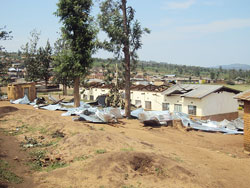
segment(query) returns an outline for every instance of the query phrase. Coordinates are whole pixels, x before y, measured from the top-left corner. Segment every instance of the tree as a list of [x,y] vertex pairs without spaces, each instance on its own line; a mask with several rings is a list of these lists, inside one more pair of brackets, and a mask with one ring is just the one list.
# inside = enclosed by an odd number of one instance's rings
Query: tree
[[[6,26],[2,27],[4,28],[0,28],[0,40],[11,40],[12,38],[11,34],[12,32],[13,31],[8,31],[4,30],[6,29]],[[0,45],[0,50],[1,52],[4,48],[4,47]]]
[[212,71],[211,70],[210,75],[211,80],[214,80],[215,78],[215,73],[216,72]]
[[60,0],[57,4],[58,8],[55,15],[59,17],[63,25],[62,30],[63,35],[69,44],[72,55],[72,61],[68,62],[68,67],[67,71],[74,82],[74,103],[75,107],[80,106],[80,98],[79,91],[80,77],[84,76],[87,72],[88,68],[93,62],[92,55],[95,51],[96,41],[95,42],[97,32],[96,28],[94,24],[93,18],[90,14],[92,5],[92,0]]
[[53,61],[54,73],[54,81],[63,85],[63,95],[67,95],[67,87],[70,87],[74,83],[71,81],[75,79],[69,76],[71,76],[70,71],[68,71],[70,68],[70,62],[74,60],[73,59],[72,53],[68,44],[66,40],[65,40],[62,35],[55,43],[54,45],[55,49],[55,56]]
[[98,17],[100,28],[105,32],[106,32],[110,40],[108,41],[104,41],[102,47],[110,52],[114,53],[115,58],[123,61],[123,65],[125,77],[125,116],[130,118],[130,110],[131,106],[130,97],[130,90],[131,84],[130,80],[131,68],[131,61],[134,65],[137,61],[138,57],[136,51],[142,47],[141,37],[145,33],[149,33],[149,29],[142,29],[140,23],[134,18],[135,10],[131,6],[127,6],[127,0],[105,0],[100,4],[101,13]]
[[[1,58],[0,61],[0,83],[4,82],[7,83],[9,79],[8,75],[7,74],[8,69],[10,62],[9,62],[5,59]],[[4,28],[0,28],[0,41],[3,40],[11,40],[12,38],[11,33],[13,32],[9,31],[5,31],[6,27],[2,27]],[[4,49],[4,47],[0,45],[0,51],[1,53]],[[5,57],[5,53],[3,53],[4,55]]]
[[47,89],[47,85],[50,77],[51,77],[51,73],[50,69],[52,62],[52,49],[50,44],[48,40],[45,48],[41,47],[39,49],[37,53],[37,61],[39,65],[39,78],[45,81],[45,86]]
[[30,42],[26,43],[25,47],[22,47],[23,53],[25,57],[24,61],[24,65],[26,69],[26,80],[31,81],[36,81],[41,80],[45,81],[45,85],[47,89],[47,87],[48,81],[51,76],[51,72],[50,69],[52,61],[52,49],[50,44],[48,40],[45,48],[41,47],[37,48],[40,34],[35,30],[34,29],[31,33],[31,37]]

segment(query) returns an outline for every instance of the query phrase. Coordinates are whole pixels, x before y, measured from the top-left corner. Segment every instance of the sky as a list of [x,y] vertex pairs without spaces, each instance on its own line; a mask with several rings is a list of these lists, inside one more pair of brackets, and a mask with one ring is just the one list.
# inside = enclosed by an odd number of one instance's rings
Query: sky
[[[150,29],[151,33],[143,36],[142,40],[143,46],[138,52],[140,60],[161,62],[165,62],[175,64],[200,66],[207,67],[231,64],[246,64],[250,65],[250,0],[128,0],[128,5],[132,6],[136,11],[135,17],[139,20],[142,26]],[[52,45],[59,36],[61,24],[58,18],[53,14],[57,8],[56,4],[59,0],[0,0],[0,28],[6,26],[6,29],[12,31],[13,39],[8,41],[0,41],[1,45],[5,46],[7,51],[18,51],[23,45],[29,41],[30,32],[35,29],[41,33],[40,38],[40,46],[45,45],[48,38]],[[103,58],[111,57],[113,55],[100,50],[93,56]],[[93,12],[93,16],[98,13],[98,6],[96,3]],[[102,39],[106,36],[101,32],[98,37]]]

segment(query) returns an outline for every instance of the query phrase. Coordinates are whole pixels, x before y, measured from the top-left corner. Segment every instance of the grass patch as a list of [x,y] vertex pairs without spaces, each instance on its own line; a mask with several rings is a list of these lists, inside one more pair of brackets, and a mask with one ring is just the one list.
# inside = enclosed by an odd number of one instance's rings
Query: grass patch
[[47,167],[46,166],[46,171],[49,172],[59,168],[63,168],[69,165],[63,162],[55,162],[51,164]]
[[99,154],[103,154],[107,152],[105,149],[99,149],[95,151],[97,152],[95,153]]
[[23,179],[20,177],[19,177],[8,169],[10,168],[9,164],[5,161],[0,159],[0,181],[12,183],[18,184],[23,182]]
[[87,159],[91,156],[82,155],[82,156],[77,157],[73,160],[76,161],[82,161]]
[[179,157],[174,157],[173,159],[178,162],[185,162]]
[[98,130],[102,131],[105,131],[105,129],[103,127]]
[[31,167],[31,170],[40,171],[41,171],[44,164],[44,161],[46,153],[44,150],[36,150],[34,151],[33,151],[29,153],[31,157],[31,162],[27,164]]
[[164,177],[168,176],[166,172],[167,171],[160,167],[157,168],[155,168],[155,173],[156,171],[157,176],[164,176]]
[[123,148],[120,150],[126,152],[133,151],[135,150],[131,147],[127,148]]

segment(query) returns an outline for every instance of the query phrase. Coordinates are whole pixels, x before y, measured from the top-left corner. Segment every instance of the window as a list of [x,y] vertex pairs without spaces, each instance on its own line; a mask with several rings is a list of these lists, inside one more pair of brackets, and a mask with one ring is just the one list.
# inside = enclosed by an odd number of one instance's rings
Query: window
[[169,110],[169,103],[162,103],[162,109],[163,111],[168,110]]
[[94,96],[92,95],[90,95],[90,101],[94,101]]
[[141,100],[135,100],[135,106],[137,107],[141,106]]
[[145,101],[145,109],[150,110],[151,110],[151,101]]
[[180,104],[175,104],[174,107],[174,111],[177,112],[182,112],[182,105]]
[[192,105],[188,105],[188,114],[191,115],[196,115],[196,106]]

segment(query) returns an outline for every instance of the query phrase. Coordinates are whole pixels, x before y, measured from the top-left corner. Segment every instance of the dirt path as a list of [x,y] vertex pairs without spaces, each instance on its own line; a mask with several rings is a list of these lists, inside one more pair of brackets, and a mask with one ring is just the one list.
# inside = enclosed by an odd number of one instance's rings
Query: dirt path
[[[74,187],[93,187],[97,188],[114,187],[138,187],[142,188],[169,187],[224,187],[228,188],[241,187],[249,187],[250,181],[249,177],[250,171],[250,156],[243,153],[243,135],[226,135],[218,133],[209,133],[192,131],[190,132],[169,127],[153,128],[145,127],[137,120],[123,120],[115,127],[109,125],[93,124],[72,121],[72,117],[62,117],[60,112],[54,112],[34,109],[33,107],[26,105],[11,105],[7,102],[0,102],[0,109],[2,109],[2,116],[0,112],[0,126],[2,129],[14,132],[14,136],[8,136],[0,135],[5,143],[3,148],[8,154],[5,159],[16,167],[21,163],[16,160],[12,160],[17,156],[29,162],[30,154],[35,152],[39,154],[40,159],[33,158],[33,160],[41,166],[34,166],[40,171],[28,170],[31,168],[21,166],[14,173],[21,174],[25,177],[24,182],[31,187],[61,187],[65,188]],[[22,153],[19,146],[21,142],[27,142],[29,139],[37,141],[38,145],[31,148],[26,148],[26,153]],[[55,133],[62,133],[61,137],[54,137]],[[26,179],[29,175],[33,178]]]
[[[20,178],[20,183],[16,184],[14,179],[14,182],[0,182],[0,187],[13,187],[20,188],[35,187],[32,181],[32,174],[28,167],[25,164],[28,160],[26,152],[21,150],[20,145],[20,144],[16,139],[11,136],[7,136],[2,132],[0,130],[0,160],[6,161],[9,165],[11,169],[7,169],[12,172]],[[14,177],[10,177],[10,180],[11,179],[16,178]]]

